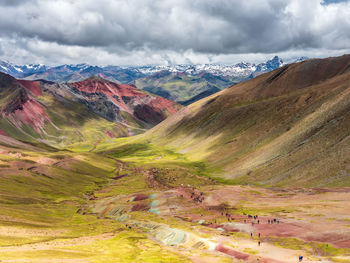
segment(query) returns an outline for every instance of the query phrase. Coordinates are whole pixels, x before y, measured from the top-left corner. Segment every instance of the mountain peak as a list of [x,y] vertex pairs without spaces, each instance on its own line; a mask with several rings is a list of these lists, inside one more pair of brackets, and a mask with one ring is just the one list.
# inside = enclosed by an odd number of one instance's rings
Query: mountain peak
[[93,81],[106,82],[110,82],[104,78],[102,78],[104,77],[100,75],[102,74],[97,74],[99,75],[94,75],[89,77],[82,81]]

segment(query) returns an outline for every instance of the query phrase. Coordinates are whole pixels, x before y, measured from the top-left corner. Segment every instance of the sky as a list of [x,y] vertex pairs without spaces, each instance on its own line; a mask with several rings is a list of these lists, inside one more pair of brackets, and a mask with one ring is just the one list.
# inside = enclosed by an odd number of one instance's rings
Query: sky
[[38,63],[49,65],[87,63],[95,65],[140,65],[199,64],[205,63],[232,64],[243,61],[258,63],[277,55],[287,60],[303,56],[312,58],[334,56],[350,53],[350,0],[344,0],[186,0],[0,0],[0,59],[17,64]]

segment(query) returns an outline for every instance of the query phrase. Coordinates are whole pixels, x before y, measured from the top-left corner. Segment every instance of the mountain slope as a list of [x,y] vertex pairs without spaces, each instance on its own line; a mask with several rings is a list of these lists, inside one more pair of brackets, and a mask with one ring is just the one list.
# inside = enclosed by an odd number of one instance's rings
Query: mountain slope
[[264,185],[313,185],[350,185],[348,173],[350,158],[350,102],[350,54],[341,57],[322,59],[315,59],[288,65],[227,89],[195,103],[187,107],[150,131],[154,143],[170,146],[196,160],[207,160],[213,168],[223,169],[225,177],[243,183],[258,183]]
[[213,90],[213,87],[219,90],[238,82],[245,78],[235,79],[222,77],[213,75],[210,73],[202,73],[198,75],[189,76],[185,74],[176,72],[165,71],[161,71],[154,74],[150,76],[138,79],[134,83],[138,88],[166,98],[178,102],[183,103],[189,100],[195,101],[194,98],[195,97],[202,93],[210,93],[210,90]]
[[16,140],[25,141],[34,144],[45,144],[63,147],[70,144],[80,142],[87,141],[98,138],[110,138],[107,134],[109,131],[113,131],[120,136],[128,136],[128,129],[122,125],[110,122],[99,116],[82,104],[74,101],[68,91],[61,89],[58,84],[41,81],[31,81],[17,80],[10,76],[0,73],[1,111],[0,128],[4,136],[0,142],[6,144],[9,139],[4,137],[10,137]]
[[169,115],[174,113],[179,109],[179,105],[160,97],[148,94],[128,85],[119,85],[100,78],[91,78],[84,81],[70,84],[60,84],[44,81],[38,81],[18,80],[8,75],[0,73],[0,98],[1,113],[0,126],[1,134],[19,140],[36,144],[39,142],[54,146],[63,147],[74,143],[85,142],[95,142],[99,139],[104,139],[127,136],[142,132],[147,128],[153,126],[161,121]]

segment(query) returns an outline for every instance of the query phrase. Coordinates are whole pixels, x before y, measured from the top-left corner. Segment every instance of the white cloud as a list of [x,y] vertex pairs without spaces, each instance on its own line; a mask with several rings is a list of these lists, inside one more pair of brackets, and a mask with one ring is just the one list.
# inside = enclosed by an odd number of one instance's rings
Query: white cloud
[[92,64],[137,64],[184,63],[188,62],[197,63],[216,62],[233,63],[239,60],[251,61],[279,54],[287,56],[306,55],[310,57],[336,55],[349,51],[350,29],[350,2],[323,5],[321,0],[252,0],[248,1],[228,0],[141,0],[34,0],[25,1],[0,1],[0,50],[2,50],[2,58],[19,63],[38,62],[50,64],[88,62]]

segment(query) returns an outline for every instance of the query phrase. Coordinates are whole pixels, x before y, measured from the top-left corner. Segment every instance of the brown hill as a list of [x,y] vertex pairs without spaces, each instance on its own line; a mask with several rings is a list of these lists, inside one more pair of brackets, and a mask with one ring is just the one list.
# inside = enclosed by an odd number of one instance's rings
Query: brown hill
[[130,115],[137,121],[141,122],[141,124],[147,127],[151,126],[152,127],[162,121],[168,116],[175,113],[180,107],[180,105],[161,97],[139,90],[134,86],[123,84],[119,84],[97,77],[92,77],[83,81],[72,83],[67,85],[71,91],[79,97],[83,98],[84,103],[96,112],[111,121],[122,121],[127,123],[127,118],[123,117],[123,112]]
[[264,185],[314,186],[321,185],[331,185],[335,186],[350,185],[350,54],[339,57],[323,59],[315,59],[288,65],[243,83],[238,84],[189,106],[157,126],[149,132],[155,143],[168,145],[196,160],[205,160],[214,168],[223,170],[225,177],[241,183],[256,183]]

